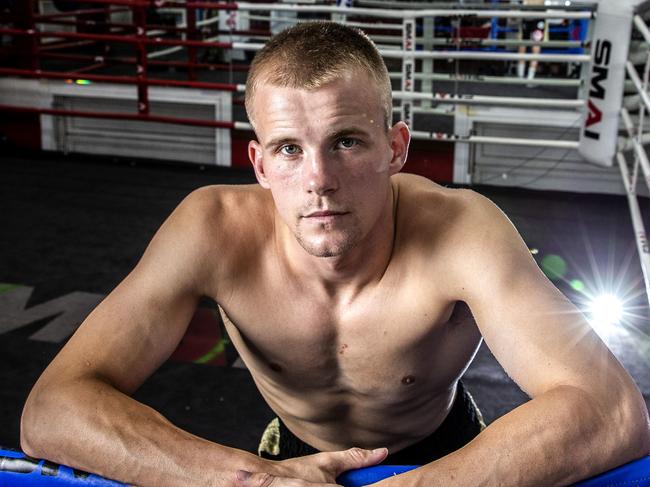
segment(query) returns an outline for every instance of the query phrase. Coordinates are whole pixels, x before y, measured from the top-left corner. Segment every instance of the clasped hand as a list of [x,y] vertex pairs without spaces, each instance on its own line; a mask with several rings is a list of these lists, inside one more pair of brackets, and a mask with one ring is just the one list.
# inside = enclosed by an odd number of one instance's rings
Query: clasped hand
[[238,487],[336,487],[336,477],[349,470],[373,466],[382,462],[387,456],[388,452],[386,448],[380,448],[372,451],[359,448],[352,448],[344,451],[326,452],[282,461],[268,462],[268,470],[263,472],[249,472],[241,470],[237,471],[234,485]]

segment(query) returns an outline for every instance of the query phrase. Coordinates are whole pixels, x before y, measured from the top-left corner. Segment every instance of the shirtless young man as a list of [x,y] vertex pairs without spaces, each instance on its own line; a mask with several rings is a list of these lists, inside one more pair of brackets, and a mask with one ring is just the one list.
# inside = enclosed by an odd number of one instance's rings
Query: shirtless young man
[[[424,467],[381,482],[381,486],[565,485],[649,453],[650,439],[646,406],[632,380],[569,301],[543,276],[511,223],[490,201],[468,190],[446,189],[415,175],[398,175],[407,157],[409,130],[401,121],[392,126],[390,85],[386,69],[373,44],[355,30],[333,24],[302,24],[275,37],[254,60],[247,86],[247,109],[258,139],[249,143],[249,154],[260,185],[206,187],[190,194],[161,227],[134,270],[85,321],[36,384],[26,404],[22,421],[22,446],[25,452],[133,484],[157,486],[330,486],[342,471],[381,463],[386,456],[420,443],[429,457]],[[158,413],[128,397],[176,348],[201,296],[213,297],[223,311],[228,332],[266,400],[282,421],[280,451],[289,444],[320,453],[284,460],[271,460],[209,442],[176,428]],[[457,385],[483,337],[504,368],[533,399],[479,431],[469,398]],[[454,451],[437,460],[435,434],[453,443],[455,426],[462,441]]]

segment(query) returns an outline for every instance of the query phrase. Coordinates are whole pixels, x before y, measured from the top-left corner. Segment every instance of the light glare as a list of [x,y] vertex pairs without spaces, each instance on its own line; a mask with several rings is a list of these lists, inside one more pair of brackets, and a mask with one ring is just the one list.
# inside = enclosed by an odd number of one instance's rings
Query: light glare
[[617,297],[611,294],[605,294],[594,298],[589,308],[590,314],[590,322],[595,331],[603,338],[611,334],[614,326],[619,324],[623,317],[623,304]]

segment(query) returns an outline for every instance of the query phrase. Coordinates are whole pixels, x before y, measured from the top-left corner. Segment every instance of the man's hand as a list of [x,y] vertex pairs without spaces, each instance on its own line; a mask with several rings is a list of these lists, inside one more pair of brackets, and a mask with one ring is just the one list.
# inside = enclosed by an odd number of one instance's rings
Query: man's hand
[[332,487],[336,485],[336,477],[349,470],[373,466],[382,462],[387,456],[388,452],[386,448],[382,448],[374,450],[366,450],[359,448],[352,448],[344,451],[320,453],[316,454],[273,463],[268,472],[250,472],[239,470],[236,474],[236,487]]

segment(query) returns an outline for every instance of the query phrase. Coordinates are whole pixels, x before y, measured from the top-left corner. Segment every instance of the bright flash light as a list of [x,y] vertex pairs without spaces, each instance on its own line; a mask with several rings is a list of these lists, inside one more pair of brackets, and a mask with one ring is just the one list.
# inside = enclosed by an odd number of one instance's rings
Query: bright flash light
[[619,324],[623,317],[623,305],[620,299],[611,294],[605,294],[594,298],[589,308],[590,322],[595,331],[603,338],[608,335],[613,331],[613,327]]

